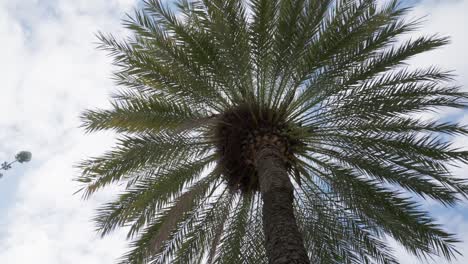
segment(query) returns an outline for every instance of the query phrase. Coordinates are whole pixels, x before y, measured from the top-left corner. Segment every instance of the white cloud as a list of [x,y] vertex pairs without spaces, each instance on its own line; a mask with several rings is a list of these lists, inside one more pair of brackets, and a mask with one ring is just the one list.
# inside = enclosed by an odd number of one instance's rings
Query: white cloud
[[0,240],[0,263],[29,263],[33,262],[42,263],[110,263],[125,251],[124,237],[119,233],[101,240],[93,231],[94,227],[90,221],[94,208],[110,196],[110,192],[102,192],[90,201],[82,201],[79,195],[70,195],[75,191],[77,186],[70,178],[75,174],[70,165],[89,154],[96,154],[96,141],[103,147],[108,147],[110,141],[107,135],[95,136],[91,138],[74,135],[66,138],[73,141],[65,148],[52,155],[48,156],[48,160],[43,162],[39,168],[27,174],[21,183],[17,191],[18,194],[11,209],[6,216],[7,222]]
[[0,138],[2,145],[0,156],[2,160],[9,158],[18,150],[27,149],[33,151],[33,162],[21,166],[28,167],[24,175],[14,175],[14,171],[9,171],[7,176],[20,178],[14,197],[1,195],[1,199],[9,204],[8,208],[0,208],[2,217],[0,221],[0,263],[78,263],[111,263],[125,251],[126,242],[121,232],[103,239],[98,237],[90,220],[96,207],[111,196],[110,192],[102,192],[89,201],[82,201],[79,195],[72,196],[79,186],[71,180],[78,175],[72,166],[78,161],[92,155],[97,155],[110,146],[113,138],[112,134],[86,135],[80,130],[78,116],[84,108],[106,106],[110,90],[115,87],[110,79],[111,73],[110,61],[104,52],[96,50],[96,39],[94,35],[98,30],[121,32],[120,20],[135,4],[134,0],[93,1],[89,0],[71,1],[62,0],[46,1],[0,1],[0,37],[2,44],[0,65],[2,100],[0,107]]

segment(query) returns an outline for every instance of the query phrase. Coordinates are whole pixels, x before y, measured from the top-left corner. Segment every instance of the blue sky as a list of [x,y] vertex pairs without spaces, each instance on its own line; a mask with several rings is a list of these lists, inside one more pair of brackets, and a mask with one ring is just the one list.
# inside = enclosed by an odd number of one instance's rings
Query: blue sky
[[[106,53],[96,50],[94,34],[99,30],[125,35],[119,21],[138,4],[138,0],[0,0],[0,38],[2,45],[0,52],[1,99],[0,112],[0,161],[11,160],[17,151],[25,149],[33,151],[33,162],[16,166],[0,180],[0,263],[27,263],[74,264],[113,263],[125,249],[126,243],[123,233],[119,232],[101,240],[94,232],[94,227],[90,222],[95,207],[112,197],[116,190],[111,188],[88,201],[82,201],[79,196],[71,195],[78,187],[72,180],[78,173],[73,167],[76,162],[89,156],[97,155],[112,146],[113,136],[110,132],[85,136],[79,128],[78,116],[83,109],[108,106],[107,99],[114,86],[110,79],[112,67]],[[413,59],[410,64],[417,67],[435,64],[447,69],[454,69],[458,75],[457,81],[468,92],[468,49],[464,48],[468,40],[468,19],[465,15],[468,11],[468,0],[411,0],[416,6],[410,17],[426,16],[427,21],[421,31],[426,34],[439,33],[452,36],[452,44],[442,49]],[[464,242],[459,245],[460,251],[466,255],[454,263],[468,263],[468,207],[466,203],[449,210],[429,202],[425,206],[451,231],[457,233]],[[468,114],[460,111],[442,111],[435,114],[425,115],[424,118],[438,117],[447,119],[456,119],[468,125]],[[403,264],[422,263],[407,255],[400,247],[395,249]],[[456,169],[455,174],[466,178],[467,166]],[[468,143],[459,138],[454,138],[459,148],[468,148]],[[445,264],[440,259],[432,263]]]

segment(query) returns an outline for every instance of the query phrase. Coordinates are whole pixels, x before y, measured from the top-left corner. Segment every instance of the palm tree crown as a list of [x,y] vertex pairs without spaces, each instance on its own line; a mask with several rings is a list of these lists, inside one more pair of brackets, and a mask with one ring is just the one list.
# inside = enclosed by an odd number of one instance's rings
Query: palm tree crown
[[114,98],[112,108],[108,110],[89,110],[83,114],[83,124],[87,131],[116,130],[121,136],[115,148],[99,157],[89,159],[81,164],[85,198],[111,183],[126,182],[125,191],[115,200],[99,208],[95,220],[102,236],[119,227],[128,227],[128,238],[132,239],[131,250],[121,258],[122,263],[264,263],[268,259],[261,210],[264,201],[260,193],[270,181],[259,179],[258,154],[264,146],[274,146],[293,186],[294,214],[311,263],[398,263],[385,239],[390,236],[418,257],[442,256],[450,260],[456,253],[454,236],[443,230],[418,204],[413,197],[429,198],[450,206],[468,195],[466,181],[451,175],[450,164],[468,161],[468,154],[453,147],[445,135],[468,135],[468,130],[459,124],[419,119],[417,114],[443,107],[465,108],[468,96],[450,83],[453,75],[436,67],[409,70],[404,63],[415,55],[448,44],[448,38],[432,35],[402,41],[400,37],[418,28],[420,20],[402,19],[409,10],[392,1],[378,8],[375,0],[181,0],[176,3],[178,14],[157,0],[146,0],[144,8],[125,20],[125,26],[133,33],[131,38],[121,42],[111,35],[99,34],[103,49],[109,50],[119,70],[115,74],[116,83],[124,87]]

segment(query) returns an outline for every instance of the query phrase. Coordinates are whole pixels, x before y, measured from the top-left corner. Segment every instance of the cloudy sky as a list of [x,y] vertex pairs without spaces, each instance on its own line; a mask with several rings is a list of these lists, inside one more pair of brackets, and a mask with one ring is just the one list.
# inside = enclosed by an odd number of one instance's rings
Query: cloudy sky
[[[71,194],[78,188],[72,180],[78,173],[73,167],[76,162],[89,156],[97,155],[112,145],[114,135],[104,133],[85,136],[80,128],[78,117],[81,111],[87,108],[106,107],[109,94],[115,87],[110,79],[112,67],[105,53],[96,50],[96,39],[94,35],[98,30],[125,35],[120,26],[120,20],[138,4],[137,0],[0,0],[0,130],[0,161],[11,160],[17,151],[25,149],[33,151],[33,161],[10,170],[0,181],[0,264],[42,263],[55,264],[76,264],[113,263],[125,249],[124,235],[118,232],[102,240],[94,232],[94,227],[89,221],[96,206],[109,198],[114,193],[111,189],[100,193],[88,201],[82,201],[79,196]],[[426,16],[425,32],[452,36],[452,44],[438,51],[418,57],[411,62],[415,66],[434,64],[456,71],[459,76],[457,80],[468,92],[468,51],[465,47],[468,42],[468,0],[407,0],[416,6],[411,16]],[[465,241],[459,245],[459,250],[466,255],[459,258],[457,263],[468,263],[468,206],[462,205],[448,210],[430,202],[427,207],[439,221]],[[468,114],[452,111],[440,113],[441,118],[456,119],[468,125]],[[397,252],[403,264],[422,263],[408,256],[404,250],[398,248]],[[455,173],[466,177],[467,167],[460,167]],[[457,145],[467,149],[468,143],[455,138]],[[434,263],[446,263],[436,259]]]

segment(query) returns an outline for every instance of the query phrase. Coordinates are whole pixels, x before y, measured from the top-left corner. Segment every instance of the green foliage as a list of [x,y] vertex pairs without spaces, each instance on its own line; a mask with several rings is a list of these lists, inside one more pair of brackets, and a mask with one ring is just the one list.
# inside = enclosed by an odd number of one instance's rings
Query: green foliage
[[21,163],[28,162],[30,161],[32,157],[32,153],[28,151],[21,151],[15,156],[15,160]]
[[434,35],[402,41],[401,37],[418,29],[421,21],[403,19],[408,10],[393,1],[378,9],[375,0],[192,0],[177,0],[178,15],[157,0],[147,0],[143,9],[128,17],[124,24],[133,34],[131,38],[121,41],[111,35],[99,34],[103,49],[108,50],[118,68],[114,80],[124,88],[114,98],[111,109],[86,111],[82,116],[86,131],[114,130],[120,135],[117,146],[109,152],[81,163],[83,191],[85,197],[112,183],[126,183],[125,191],[114,200],[99,208],[95,219],[99,234],[106,235],[117,228],[128,226],[131,249],[121,260],[126,263],[266,263],[261,210],[262,202],[258,194],[234,193],[227,188],[216,162],[221,158],[215,151],[216,140],[212,132],[221,115],[236,106],[248,106],[261,112],[269,111],[278,120],[286,120],[289,136],[303,143],[294,150],[295,165],[291,170],[291,179],[295,180],[295,211],[311,260],[315,263],[398,263],[385,239],[390,236],[419,258],[442,256],[449,260],[457,254],[455,236],[448,233],[418,205],[413,195],[451,206],[468,196],[468,183],[450,173],[450,167],[460,162],[468,163],[468,152],[453,148],[450,136],[468,136],[468,129],[460,124],[420,119],[417,114],[440,110],[444,107],[466,108],[468,95],[450,83],[453,75],[438,68],[410,69],[404,65],[414,56],[447,45],[448,38]]
[[[12,164],[13,164],[16,162],[23,163],[28,162],[30,161],[32,157],[32,153],[28,151],[19,151],[15,156],[15,160],[11,162],[4,162],[0,164],[0,170],[2,170],[6,171],[12,168]],[[4,177],[3,176],[2,172],[1,174],[0,172],[0,178]]]

